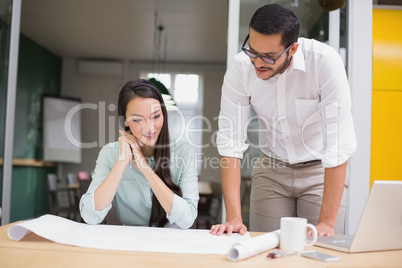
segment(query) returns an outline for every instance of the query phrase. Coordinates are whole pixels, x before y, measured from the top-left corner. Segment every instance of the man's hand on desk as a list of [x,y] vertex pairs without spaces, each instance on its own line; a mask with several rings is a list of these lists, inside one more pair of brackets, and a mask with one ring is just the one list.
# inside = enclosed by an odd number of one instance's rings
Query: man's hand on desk
[[[316,227],[318,236],[333,236],[335,235],[335,231],[334,231],[333,227],[322,222],[321,222],[316,225]],[[308,237],[312,237],[313,235],[313,231],[310,229],[308,229],[307,235]]]
[[225,231],[229,237],[232,233],[238,233],[242,235],[244,235],[247,231],[247,227],[243,224],[241,219],[234,219],[236,220],[231,220],[222,224],[213,225],[210,230],[210,234],[221,236]]

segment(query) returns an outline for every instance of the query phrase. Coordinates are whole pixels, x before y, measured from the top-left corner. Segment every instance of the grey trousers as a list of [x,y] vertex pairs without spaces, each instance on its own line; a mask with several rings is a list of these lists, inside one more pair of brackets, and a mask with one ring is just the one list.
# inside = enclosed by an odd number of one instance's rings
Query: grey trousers
[[[280,229],[280,218],[289,216],[306,218],[308,222],[315,225],[318,224],[322,201],[324,184],[324,169],[320,161],[314,161],[292,165],[261,154],[258,161],[254,166],[252,174],[252,183],[250,199],[250,231],[259,231],[268,232]],[[345,212],[346,208],[347,190],[349,182],[349,177],[347,171],[344,190],[335,225],[335,234],[344,234]]]

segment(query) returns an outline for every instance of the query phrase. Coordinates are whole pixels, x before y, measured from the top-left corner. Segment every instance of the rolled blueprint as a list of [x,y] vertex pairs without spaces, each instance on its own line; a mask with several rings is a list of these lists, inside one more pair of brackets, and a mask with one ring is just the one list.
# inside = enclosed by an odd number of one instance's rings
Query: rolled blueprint
[[[158,252],[188,254],[215,254],[226,255],[231,247],[235,244],[250,239],[249,232],[245,235],[235,234],[228,236],[226,235],[222,236],[210,235],[209,230],[191,229],[162,228],[144,227],[146,226],[107,225],[102,224],[94,225],[90,225],[77,222],[53,215],[45,215],[38,218],[19,222],[11,225],[7,231],[9,238],[15,241],[19,241],[27,235],[31,233],[60,244],[75,246],[86,248],[93,248],[111,250],[123,250],[147,252]],[[2,262],[0,256],[0,268]]]
[[279,245],[280,237],[280,229],[275,231],[271,232],[251,238],[239,243],[234,244],[229,251],[228,258],[232,261],[237,261],[245,259],[256,255],[260,253],[276,247]]

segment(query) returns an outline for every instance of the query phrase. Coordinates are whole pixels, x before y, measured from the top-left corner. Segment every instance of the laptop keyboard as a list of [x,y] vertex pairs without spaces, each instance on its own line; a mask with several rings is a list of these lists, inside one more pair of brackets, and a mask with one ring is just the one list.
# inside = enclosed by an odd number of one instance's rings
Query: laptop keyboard
[[326,244],[330,244],[344,248],[350,248],[351,245],[354,237],[353,235],[345,236],[347,235],[339,235],[337,236],[327,236],[319,237],[317,238],[317,242],[323,243]]

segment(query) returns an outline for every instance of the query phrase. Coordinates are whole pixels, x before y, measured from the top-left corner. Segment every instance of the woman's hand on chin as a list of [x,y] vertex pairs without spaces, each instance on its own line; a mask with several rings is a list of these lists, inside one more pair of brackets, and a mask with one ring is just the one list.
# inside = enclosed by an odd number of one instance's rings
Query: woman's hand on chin
[[[125,144],[126,149],[128,145],[128,149],[124,154],[124,156],[128,156],[131,162],[135,168],[141,170],[145,168],[149,168],[149,166],[147,162],[142,153],[141,148],[144,144],[135,137],[135,136],[128,132],[125,132],[121,130],[119,130],[121,136],[119,139],[119,145],[121,139]],[[122,146],[120,146],[121,152],[122,150]],[[119,155],[122,156],[122,153]],[[128,154],[127,151],[129,152]]]

